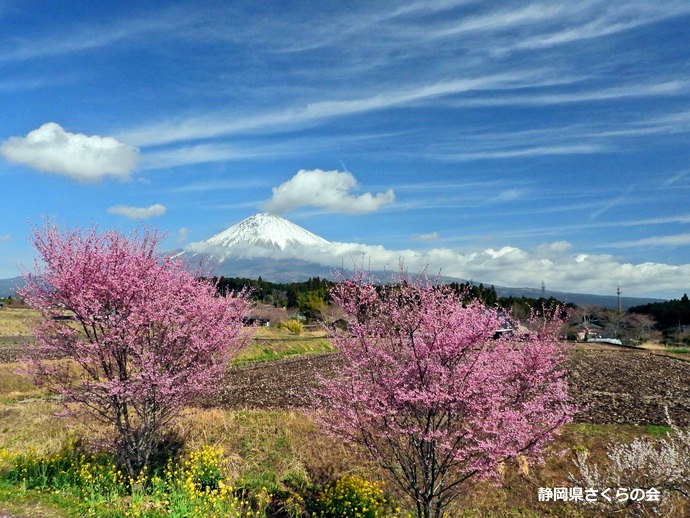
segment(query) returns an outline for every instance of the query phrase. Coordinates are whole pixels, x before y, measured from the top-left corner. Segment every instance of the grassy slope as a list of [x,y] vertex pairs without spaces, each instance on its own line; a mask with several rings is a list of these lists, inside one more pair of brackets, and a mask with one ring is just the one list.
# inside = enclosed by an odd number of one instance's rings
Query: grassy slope
[[29,336],[31,333],[28,325],[30,320],[37,317],[38,313],[35,310],[27,309],[4,308],[0,310],[0,339],[6,337]]
[[325,332],[321,331],[304,332],[298,336],[283,328],[274,328],[258,327],[255,332],[251,344],[237,355],[235,362],[241,362],[261,360],[272,360],[294,355],[307,354],[316,354],[333,350],[329,343]]

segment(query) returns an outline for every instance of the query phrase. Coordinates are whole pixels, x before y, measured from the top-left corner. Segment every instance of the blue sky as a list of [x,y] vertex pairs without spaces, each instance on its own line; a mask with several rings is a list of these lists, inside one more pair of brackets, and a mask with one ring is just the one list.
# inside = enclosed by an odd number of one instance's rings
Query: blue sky
[[690,34],[690,2],[683,0],[495,1],[422,0],[415,2],[184,2],[79,3],[0,0],[0,169],[3,215],[0,225],[0,278],[18,275],[18,264],[31,265],[30,227],[46,220],[70,226],[92,224],[129,231],[144,222],[168,232],[163,248],[173,249],[204,239],[257,212],[269,209],[333,242],[362,244],[374,263],[402,256],[412,265],[428,264],[432,271],[500,285],[540,287],[542,280],[548,289],[613,294],[619,284],[624,295],[678,298],[690,289]]

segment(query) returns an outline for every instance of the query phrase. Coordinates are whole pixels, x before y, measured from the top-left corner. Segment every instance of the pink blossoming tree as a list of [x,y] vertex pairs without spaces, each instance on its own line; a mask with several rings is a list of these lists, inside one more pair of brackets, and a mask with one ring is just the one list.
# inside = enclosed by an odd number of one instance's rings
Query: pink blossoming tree
[[35,229],[33,242],[40,257],[33,273],[23,274],[27,285],[19,294],[43,316],[35,328],[36,343],[28,358],[29,369],[36,382],[57,392],[70,412],[84,412],[115,429],[114,446],[129,476],[136,477],[155,453],[163,434],[173,422],[182,408],[217,389],[229,359],[246,342],[247,336],[242,329],[242,318],[249,306],[245,294],[217,298],[214,285],[197,279],[176,260],[157,256],[155,249],[158,240],[156,232],[134,232],[130,238],[114,231],[82,230],[61,230],[51,225],[42,230]]
[[566,383],[559,365],[563,355],[556,335],[561,323],[554,318],[531,322],[530,333],[495,338],[496,331],[506,323],[506,317],[477,303],[463,304],[461,297],[444,286],[435,285],[424,277],[412,282],[401,273],[398,286],[381,286],[363,274],[341,282],[333,290],[333,299],[346,311],[346,331],[335,332],[334,342],[344,358],[343,367],[334,378],[322,379],[320,394],[328,405],[318,418],[334,434],[364,447],[414,502],[419,518],[440,517],[450,502],[460,494],[461,484],[471,477],[492,476],[500,464],[520,456],[539,460],[540,449],[572,415],[574,408],[568,403]]

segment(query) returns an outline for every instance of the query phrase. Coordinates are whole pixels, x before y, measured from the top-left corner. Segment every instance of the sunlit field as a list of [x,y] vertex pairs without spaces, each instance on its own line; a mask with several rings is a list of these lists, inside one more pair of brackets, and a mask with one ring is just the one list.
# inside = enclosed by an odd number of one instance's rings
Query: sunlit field
[[38,317],[38,313],[36,311],[29,309],[4,308],[0,310],[0,340],[12,337],[25,337],[30,335],[30,321]]
[[[330,516],[318,506],[346,486],[351,498],[368,498],[368,505],[378,513],[370,516],[409,516],[410,504],[387,476],[362,453],[329,436],[314,424],[309,409],[264,409],[238,405],[234,407],[188,408],[177,424],[167,459],[140,481],[126,480],[117,470],[112,457],[99,449],[109,431],[94,423],[55,417],[64,410],[55,396],[36,386],[22,372],[24,366],[16,361],[30,336],[29,322],[37,313],[27,309],[0,309],[0,515],[52,517],[83,516],[298,516]],[[661,438],[669,431],[669,427],[579,423],[566,425],[559,437],[547,448],[543,465],[530,465],[522,461],[504,466],[497,481],[470,481],[448,516],[564,516],[575,517],[598,516],[598,512],[571,502],[538,501],[539,488],[558,488],[573,485],[568,476],[576,470],[573,461],[578,452],[589,451],[591,460],[604,464],[608,445],[613,440],[630,441],[637,437]],[[316,326],[297,334],[284,328],[257,327],[251,342],[232,362],[242,370],[256,362],[273,361],[272,369],[294,369],[297,364],[287,358],[306,358],[334,351],[326,332]],[[683,513],[685,503],[680,499],[676,509]]]

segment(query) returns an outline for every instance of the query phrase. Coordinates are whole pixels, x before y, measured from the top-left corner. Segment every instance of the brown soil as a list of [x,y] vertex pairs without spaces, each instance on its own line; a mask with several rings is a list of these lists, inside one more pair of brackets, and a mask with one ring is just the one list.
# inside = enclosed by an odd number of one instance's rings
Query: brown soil
[[[666,425],[665,410],[666,406],[674,423],[683,426],[690,426],[690,362],[644,351],[611,347],[598,347],[585,350],[572,350],[566,363],[571,397],[580,409],[575,417],[576,422],[612,424]],[[333,353],[238,366],[232,369],[221,393],[211,404],[232,408],[290,409],[311,406],[313,400],[309,392],[316,386],[316,372],[326,376],[339,367],[340,355]]]
[[[599,424],[615,424],[666,425],[665,409],[667,408],[674,423],[683,426],[690,426],[690,361],[652,351],[604,345],[585,344],[570,351],[566,365],[571,397],[579,408],[575,421]],[[327,376],[338,368],[341,357],[336,353],[306,355],[275,361],[253,362],[232,367],[218,396],[206,402],[210,406],[220,406],[228,408],[292,409],[311,407],[314,402],[311,393],[317,384],[316,373]],[[0,343],[0,362],[16,361],[22,350],[23,343]]]

